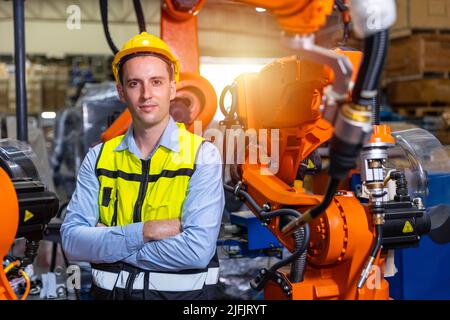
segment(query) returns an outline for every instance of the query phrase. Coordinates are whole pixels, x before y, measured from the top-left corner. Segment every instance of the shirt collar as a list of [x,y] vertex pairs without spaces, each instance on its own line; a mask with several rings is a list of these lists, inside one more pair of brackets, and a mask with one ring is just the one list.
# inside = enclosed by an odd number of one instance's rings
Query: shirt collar
[[[154,150],[155,150],[160,146],[167,148],[175,152],[180,152],[179,142],[178,127],[176,122],[170,116],[168,123],[165,129],[162,134],[158,143]],[[115,151],[121,151],[127,149],[131,152],[135,154],[140,159],[140,151],[135,142],[133,134],[133,129],[134,127],[132,123],[128,129],[120,143],[115,149]]]

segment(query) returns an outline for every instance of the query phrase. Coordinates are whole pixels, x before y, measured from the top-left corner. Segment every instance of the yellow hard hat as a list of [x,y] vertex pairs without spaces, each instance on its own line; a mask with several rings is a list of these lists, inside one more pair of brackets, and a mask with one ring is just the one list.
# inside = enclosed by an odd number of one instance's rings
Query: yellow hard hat
[[112,69],[116,82],[119,83],[119,68],[122,58],[131,54],[141,52],[150,52],[154,53],[159,54],[165,57],[173,63],[174,73],[174,77],[177,83],[179,81],[180,63],[177,57],[172,53],[170,48],[164,41],[157,37],[146,32],[143,32],[139,34],[134,36],[129,40],[125,43],[121,50],[117,52],[112,63]]

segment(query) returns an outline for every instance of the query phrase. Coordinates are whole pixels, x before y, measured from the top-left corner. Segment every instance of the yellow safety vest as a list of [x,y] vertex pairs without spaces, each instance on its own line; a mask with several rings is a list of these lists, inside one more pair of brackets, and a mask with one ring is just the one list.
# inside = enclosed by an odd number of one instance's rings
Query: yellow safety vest
[[204,139],[187,131],[183,124],[177,123],[180,149],[178,153],[160,145],[149,160],[141,160],[127,149],[121,150],[115,150],[123,139],[123,135],[105,142],[99,155],[96,167],[96,172],[100,185],[98,200],[99,200],[99,221],[107,226],[124,225],[142,221],[181,218],[182,206],[186,196],[189,181],[195,169],[195,160],[198,150]]

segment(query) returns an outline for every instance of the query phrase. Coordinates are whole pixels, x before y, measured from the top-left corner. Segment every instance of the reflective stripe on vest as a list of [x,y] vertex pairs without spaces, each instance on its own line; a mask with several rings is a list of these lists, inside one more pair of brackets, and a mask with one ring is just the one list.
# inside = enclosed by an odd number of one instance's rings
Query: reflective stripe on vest
[[177,123],[178,128],[177,132],[180,150],[176,152],[162,146],[157,148],[150,160],[141,160],[127,149],[119,151],[115,150],[125,136],[120,136],[105,142],[100,153],[96,167],[96,173],[100,183],[99,196],[99,208],[100,222],[108,226],[119,225],[121,226],[141,221],[181,218],[183,204],[187,191],[189,181],[195,169],[195,160],[197,152],[204,139],[187,131],[183,124]]
[[[201,290],[204,285],[213,285],[217,284],[219,276],[219,268],[208,268],[207,272],[191,274],[158,273],[150,272],[149,277],[149,282],[147,287],[149,290],[166,291],[186,291]],[[115,287],[125,289],[127,281],[130,273],[126,271],[121,271],[119,274],[96,269],[92,269],[93,282],[97,287],[108,290],[111,290]],[[133,285],[134,290],[144,290],[144,272],[141,272],[136,275]]]

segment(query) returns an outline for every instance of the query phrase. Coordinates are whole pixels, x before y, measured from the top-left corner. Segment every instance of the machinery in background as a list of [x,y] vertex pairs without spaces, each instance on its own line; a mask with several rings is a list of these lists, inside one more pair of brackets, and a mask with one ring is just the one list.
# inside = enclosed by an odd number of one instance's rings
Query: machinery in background
[[53,178],[59,190],[59,195],[67,195],[64,197],[69,199],[75,188],[76,180],[76,175],[84,157],[91,147],[99,143],[101,134],[116,120],[126,107],[119,99],[114,82],[106,82],[98,84],[86,84],[82,90],[80,95],[74,106],[63,110],[61,114],[57,117],[51,160],[51,165],[53,172]]
[[[60,245],[60,227],[63,221],[66,208],[75,189],[77,174],[83,160],[90,148],[99,143],[102,132],[111,125],[127,106],[119,100],[114,81],[101,83],[89,83],[85,84],[74,106],[65,109],[59,114],[56,122],[52,153],[50,161],[53,180],[61,202],[59,212],[46,229],[44,240],[52,241],[52,253],[49,271],[54,272],[58,254],[58,246],[61,250],[66,269],[69,263]],[[91,283],[90,276],[90,270],[81,267],[83,283]],[[75,296],[79,299],[79,293],[75,289]]]
[[[293,52],[294,56],[281,59],[267,66],[258,74],[243,75],[234,83],[232,108],[226,113],[225,124],[234,118],[245,129],[264,129],[279,133],[277,150],[266,148],[269,158],[278,153],[279,162],[275,163],[259,158],[255,164],[246,159],[246,164],[232,169],[233,187],[226,185],[225,189],[245,199],[257,217],[268,224],[269,230],[294,254],[267,269],[263,269],[252,285],[254,289],[264,289],[265,297],[271,299],[356,299],[388,298],[386,282],[378,290],[358,291],[355,279],[370,248],[373,233],[368,227],[369,216],[353,195],[345,192],[335,196],[339,183],[353,166],[362,144],[370,132],[370,107],[348,101],[349,85],[353,76],[350,60],[343,54],[315,46],[313,33],[321,27],[333,8],[334,1],[286,1],[282,6],[264,1],[248,1],[254,5],[267,8],[280,18],[280,23],[287,32],[282,40]],[[299,176],[299,168],[317,148],[332,138],[330,148],[331,178],[325,197],[309,193],[302,187],[303,177]],[[327,86],[325,112],[335,125],[333,138],[333,126],[322,117],[322,97]],[[290,272],[278,272],[279,268],[292,262]],[[318,267],[306,269],[306,261]],[[307,257],[308,245],[314,256]],[[323,65],[329,66],[333,72],[327,72]],[[364,72],[380,72],[363,68]],[[289,13],[293,19],[284,19]],[[327,269],[321,267],[335,265]]]
[[[383,67],[388,41],[388,29],[395,20],[395,5],[393,1],[377,1],[372,4],[382,12],[378,28],[370,28],[366,22],[369,18],[366,1],[294,1],[272,2],[261,0],[240,0],[246,3],[265,8],[274,13],[286,33],[282,40],[293,52],[294,56],[278,60],[268,65],[258,74],[243,74],[229,88],[234,99],[228,110],[222,105],[225,115],[224,125],[238,125],[244,129],[268,130],[269,142],[258,139],[257,145],[266,152],[266,157],[259,153],[256,162],[247,154],[244,164],[231,167],[232,184],[225,185],[226,190],[243,199],[260,221],[264,222],[282,244],[294,254],[262,271],[252,283],[252,287],[257,290],[264,289],[264,297],[270,299],[389,299],[389,291],[384,272],[389,249],[417,246],[422,236],[427,234],[443,243],[450,241],[448,229],[450,213],[440,211],[440,222],[436,223],[435,214],[426,212],[422,199],[409,191],[406,173],[398,166],[390,166],[388,152],[400,138],[392,136],[389,127],[379,124],[379,107],[376,103],[380,75]],[[361,66],[354,52],[332,51],[315,46],[313,33],[322,26],[335,2],[342,11],[349,11],[350,4],[355,30],[364,39],[365,44]],[[313,152],[325,143],[329,143],[328,174],[330,178],[326,188],[323,173],[313,176],[313,187],[306,191],[301,166],[313,157]],[[348,176],[358,161],[368,203],[363,205],[348,188]],[[390,181],[394,181],[394,192],[389,192]],[[253,146],[249,143],[246,147],[249,155]],[[273,148],[270,139],[278,141]],[[350,86],[353,74],[354,87]],[[289,264],[291,269],[281,269]]]
[[[25,291],[21,299],[27,298],[30,288],[30,277],[33,272],[32,264],[37,254],[40,239],[42,240],[45,228],[58,211],[59,201],[56,195],[47,189],[41,180],[32,158],[36,157],[27,143],[10,139],[2,139],[0,143],[0,176],[2,192],[3,213],[0,217],[0,223],[2,227],[2,234],[0,238],[0,255],[2,263],[0,270],[0,299],[15,300],[20,286],[25,285]],[[15,257],[7,254],[15,238],[26,238],[26,245],[23,257]]]

